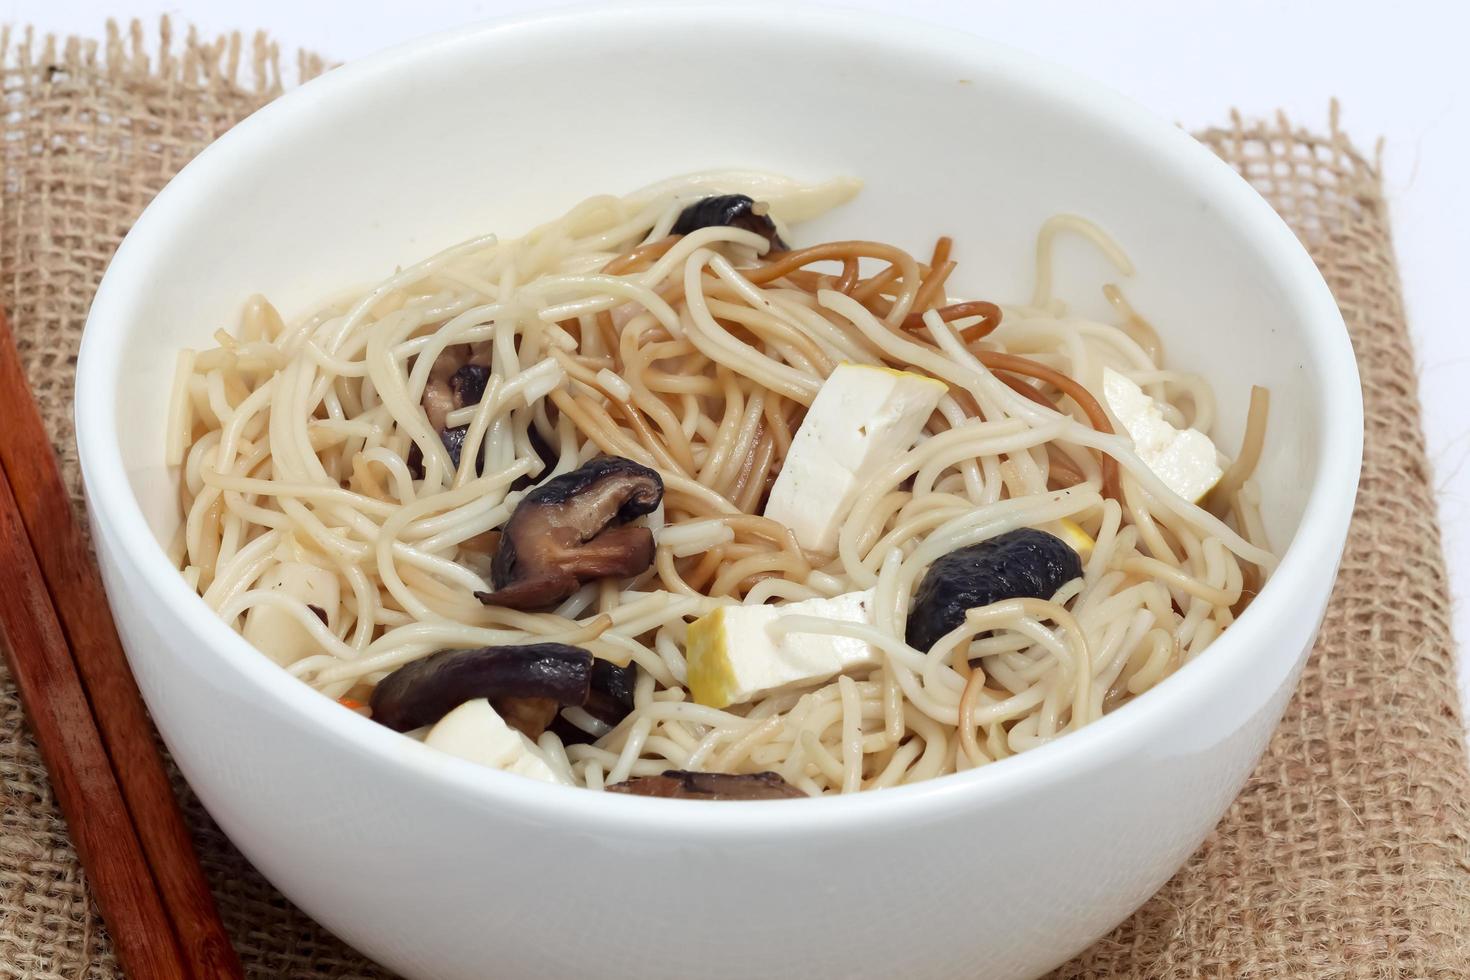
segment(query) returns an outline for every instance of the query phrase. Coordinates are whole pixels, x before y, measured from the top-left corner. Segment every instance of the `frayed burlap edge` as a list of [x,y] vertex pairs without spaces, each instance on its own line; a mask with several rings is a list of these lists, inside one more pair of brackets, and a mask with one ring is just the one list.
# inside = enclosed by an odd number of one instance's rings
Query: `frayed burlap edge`
[[[1310,249],[1338,298],[1362,364],[1367,423],[1363,485],[1339,587],[1297,697],[1252,783],[1191,863],[1127,923],[1057,973],[1057,977],[1461,977],[1470,975],[1470,954],[1459,921],[1470,902],[1466,764],[1454,688],[1444,570],[1418,419],[1415,383],[1377,165],[1356,153],[1338,128],[1335,106],[1328,135],[1232,116],[1230,125],[1199,136],[1270,199]],[[28,30],[0,30],[6,116],[0,124],[0,301],[11,314],[28,372],[75,494],[80,492],[70,418],[75,349],[93,290],[115,246],[147,201],[196,151],[288,86],[280,50],[264,33],[205,41],[189,30],[180,40],[165,19],[155,31],[109,24],[104,41],[40,38]],[[114,979],[118,973],[9,683],[0,694],[0,977]],[[388,975],[345,948],[285,901],[228,844],[181,785],[205,865],[250,976],[264,978],[376,978]],[[294,61],[297,79],[308,79],[328,67],[319,57],[299,52]]]
[[[38,36],[32,27],[0,26],[0,54],[7,72],[45,71],[49,83],[61,75],[96,78],[130,86],[154,84],[199,88],[223,86],[270,99],[284,90],[280,48],[265,31],[257,31],[248,39],[238,30],[206,42],[191,25],[180,43],[171,20],[163,16],[151,35],[140,20],[129,21],[126,30],[115,20],[107,21],[104,40],[46,34]],[[330,64],[311,51],[295,51],[296,81],[306,81],[324,72]]]

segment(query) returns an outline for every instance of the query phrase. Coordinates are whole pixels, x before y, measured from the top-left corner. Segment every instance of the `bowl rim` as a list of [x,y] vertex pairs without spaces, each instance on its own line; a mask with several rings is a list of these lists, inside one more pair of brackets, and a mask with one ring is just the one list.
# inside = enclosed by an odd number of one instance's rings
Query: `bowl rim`
[[[1137,749],[1232,675],[1277,652],[1271,627],[1320,606],[1332,586],[1322,571],[1338,567],[1353,506],[1361,459],[1362,407],[1356,361],[1337,304],[1305,249],[1285,223],[1239,174],[1184,132],[1116,93],[1066,68],[972,35],[894,16],[831,8],[636,2],[545,11],[474,24],[410,41],[338,68],[281,96],[225,133],[184,167],[145,209],[114,255],[91,306],[79,353],[74,418],[88,506],[101,539],[150,602],[169,614],[254,695],[296,715],[315,735],[431,791],[461,796],[468,805],[516,809],[558,823],[588,820],[633,832],[710,839],[830,831],[842,826],[907,822],[919,811],[961,806],[971,810],[1062,780]],[[216,616],[184,581],[154,536],[132,491],[116,434],[119,353],[125,332],[112,326],[130,322],[141,291],[134,269],[148,266],[150,245],[188,221],[188,202],[229,173],[237,150],[269,144],[275,121],[354,99],[352,92],[431,57],[437,49],[462,45],[494,49],[540,33],[646,31],[693,21],[811,36],[820,41],[879,43],[898,56],[937,54],[982,65],[987,75],[1046,98],[1066,102],[1113,127],[1209,194],[1220,219],[1271,262],[1320,374],[1321,465],[1293,539],[1277,569],[1249,610],[1200,657],[1182,667],[1151,692],[1090,724],[1087,738],[1064,738],[982,768],[879,792],[775,802],[734,802],[712,807],[689,801],[594,793],[497,772],[431,749],[339,707],[262,656]]]

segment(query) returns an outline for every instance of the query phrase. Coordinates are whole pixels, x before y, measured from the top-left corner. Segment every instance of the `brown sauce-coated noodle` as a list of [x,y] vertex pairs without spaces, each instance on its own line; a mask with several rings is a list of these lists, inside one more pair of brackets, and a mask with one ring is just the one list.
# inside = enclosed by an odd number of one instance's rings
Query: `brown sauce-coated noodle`
[[[1114,434],[1110,419],[1095,398],[1076,380],[1054,369],[1028,358],[994,351],[977,351],[974,356],[993,371],[1002,371],[1034,378],[1050,384],[1072,399],[1083,411],[1092,427],[1101,433]],[[1106,454],[1099,452],[1105,495],[1117,499],[1119,492],[1116,460]]]
[[942,296],[942,289],[949,276],[957,266],[953,261],[947,261],[931,266],[931,272],[925,276],[914,298],[913,311],[904,320],[904,329],[912,329],[909,325],[917,316],[921,321],[922,313],[930,309],[936,296]]
[[1264,444],[1266,424],[1269,411],[1269,391],[1261,386],[1252,386],[1249,402],[1245,430],[1239,452],[1209,494],[1206,501],[1206,507],[1218,516],[1222,516],[1231,507],[1234,496],[1251,476],[1258,464]]
[[[985,301],[968,301],[945,306],[934,311],[942,321],[948,323],[952,321],[977,317],[981,318],[979,323],[966,326],[958,332],[961,340],[966,343],[971,343],[987,335],[1000,325],[1002,318],[1002,312],[996,304]],[[905,331],[916,332],[926,329],[922,313],[912,313],[905,317],[902,327]]]

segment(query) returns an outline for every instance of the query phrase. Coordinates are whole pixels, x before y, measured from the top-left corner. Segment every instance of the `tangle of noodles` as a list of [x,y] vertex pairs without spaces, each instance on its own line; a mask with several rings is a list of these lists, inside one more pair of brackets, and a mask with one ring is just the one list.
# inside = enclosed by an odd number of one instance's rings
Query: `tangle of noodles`
[[[1211,428],[1214,399],[1205,380],[1166,368],[1157,332],[1108,284],[1119,324],[1077,319],[1052,295],[1051,242],[1058,233],[1087,236],[1127,275],[1130,261],[1096,226],[1071,215],[1049,220],[1038,239],[1035,295],[1028,305],[963,299],[946,292],[961,242],[941,238],[926,262],[882,241],[838,241],[771,255],[764,237],[731,226],[669,234],[682,208],[715,190],[744,191],[768,203],[782,231],[851,197],[853,181],[807,187],[764,175],[720,174],[670,181],[624,198],[597,197],[517,240],[473,239],[400,271],[356,299],[287,323],[260,297],[213,349],[181,353],[167,436],[169,461],[181,468],[178,564],[209,605],[238,629],[254,606],[279,608],[309,633],[313,647],[285,665],[305,683],[357,710],[388,671],[442,649],[545,640],[576,644],[613,663],[637,665],[633,711],[613,728],[572,707],[563,719],[589,736],[577,745],[543,733],[545,756],[569,779],[592,788],[673,768],[737,773],[772,770],[809,795],[893,786],[983,765],[1078,729],[1157,684],[1226,630],[1272,567],[1251,479],[1265,427],[1265,392],[1253,395],[1245,445],[1205,507],[1177,498],[1139,459],[1096,400],[1105,366],[1132,376],[1176,424]],[[480,603],[501,528],[529,486],[605,452],[655,467],[666,487],[652,568],[630,580],[593,582],[549,612],[528,613]],[[761,515],[764,500],[825,377],[844,361],[926,373],[950,387],[919,442],[863,486],[831,555],[804,552],[790,530]],[[719,710],[694,703],[684,685],[687,625],[722,604],[797,600],[873,588],[872,624],[786,616],[772,630],[852,635],[882,652],[877,669]],[[928,564],[950,551],[1019,527],[1053,528],[1065,518],[1096,539],[1080,577],[1050,599],[1007,599],[977,610],[926,654],[904,642],[910,599]],[[450,410],[440,423],[468,427],[457,467],[421,403],[447,348],[489,369],[480,403]],[[316,567],[341,597],[328,613],[266,579],[285,560]]]

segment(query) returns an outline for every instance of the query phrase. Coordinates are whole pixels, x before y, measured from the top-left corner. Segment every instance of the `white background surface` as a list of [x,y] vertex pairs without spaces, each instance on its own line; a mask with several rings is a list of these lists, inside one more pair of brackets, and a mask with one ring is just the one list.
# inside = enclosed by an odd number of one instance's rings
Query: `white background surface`
[[[1297,123],[1320,130],[1326,126],[1330,98],[1341,99],[1343,129],[1367,152],[1383,137],[1383,166],[1411,327],[1416,341],[1430,457],[1435,473],[1452,582],[1457,637],[1470,639],[1470,329],[1462,296],[1470,265],[1470,70],[1466,66],[1467,8],[1452,2],[1383,3],[1240,0],[1180,3],[1175,0],[1037,0],[1021,3],[962,0],[850,0],[846,5],[887,11],[977,33],[1069,65],[1121,91],[1160,115],[1191,128],[1224,122],[1232,105],[1250,116],[1283,110]],[[522,0],[414,0],[408,3],[259,0],[246,4],[201,0],[0,0],[0,18],[45,30],[99,36],[106,18],[142,17],[149,24],[164,12],[209,34],[223,30],[268,28],[285,50],[304,45],[335,61],[352,59],[417,35],[504,14],[550,6]],[[1470,704],[1470,658],[1460,658],[1462,696]]]

